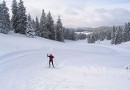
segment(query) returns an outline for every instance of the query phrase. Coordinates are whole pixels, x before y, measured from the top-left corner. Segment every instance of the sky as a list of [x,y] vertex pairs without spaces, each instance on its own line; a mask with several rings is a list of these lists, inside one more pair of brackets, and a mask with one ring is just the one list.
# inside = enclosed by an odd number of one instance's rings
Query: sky
[[[68,27],[94,27],[105,26],[122,25],[126,22],[130,21],[130,0],[23,0],[24,2],[24,4],[27,10],[27,14],[29,14],[29,12],[34,19],[37,15],[38,16],[40,20],[40,16],[41,18],[42,9],[44,9],[46,13],[46,14],[50,11],[52,15],[55,22],[55,24],[59,15],[60,15],[63,25],[63,26]],[[5,0],[9,9],[11,9],[12,0]],[[4,0],[0,0],[1,3]],[[16,1],[19,2],[19,0]],[[11,10],[10,11],[11,13]]]

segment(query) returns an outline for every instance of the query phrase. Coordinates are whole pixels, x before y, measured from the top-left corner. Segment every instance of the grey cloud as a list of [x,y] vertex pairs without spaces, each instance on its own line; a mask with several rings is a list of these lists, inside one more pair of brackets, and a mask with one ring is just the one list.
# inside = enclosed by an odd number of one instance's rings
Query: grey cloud
[[130,11],[125,9],[119,8],[117,9],[108,9],[110,10],[104,9],[96,9],[95,12],[95,16],[101,18],[101,21],[98,23],[105,25],[115,25],[124,24],[126,22],[130,21]]

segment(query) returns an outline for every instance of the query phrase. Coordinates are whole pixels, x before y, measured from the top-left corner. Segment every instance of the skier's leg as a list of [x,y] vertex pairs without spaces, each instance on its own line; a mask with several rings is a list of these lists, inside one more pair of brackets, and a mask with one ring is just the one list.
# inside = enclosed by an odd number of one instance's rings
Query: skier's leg
[[52,66],[50,65],[51,61],[49,61],[49,67]]
[[52,60],[52,64],[53,68],[55,68],[53,62]]

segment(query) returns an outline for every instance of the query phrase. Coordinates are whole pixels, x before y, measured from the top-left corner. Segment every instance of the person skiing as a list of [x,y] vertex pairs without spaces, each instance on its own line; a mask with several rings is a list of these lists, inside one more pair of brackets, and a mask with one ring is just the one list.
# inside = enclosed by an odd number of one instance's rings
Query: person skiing
[[52,54],[48,55],[47,53],[47,57],[49,57],[49,67],[51,67],[51,62],[53,67],[54,68],[55,68],[53,62],[53,60],[54,56]]

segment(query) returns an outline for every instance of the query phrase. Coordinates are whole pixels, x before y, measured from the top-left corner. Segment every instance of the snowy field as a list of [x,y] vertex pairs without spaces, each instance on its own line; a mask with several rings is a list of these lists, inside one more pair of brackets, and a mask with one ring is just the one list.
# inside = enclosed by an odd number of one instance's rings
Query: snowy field
[[[88,44],[86,40],[78,41],[66,41],[66,43],[62,43],[45,39],[37,37],[35,38],[28,38],[22,35],[17,34],[13,34],[11,31],[8,35],[0,33],[0,90],[130,90],[130,70],[124,68],[130,64],[130,42],[121,44],[122,45],[110,45],[110,41],[98,42],[95,44]],[[48,61],[47,54],[48,54],[51,53],[55,56],[54,61],[55,67],[57,68],[48,68]]]

